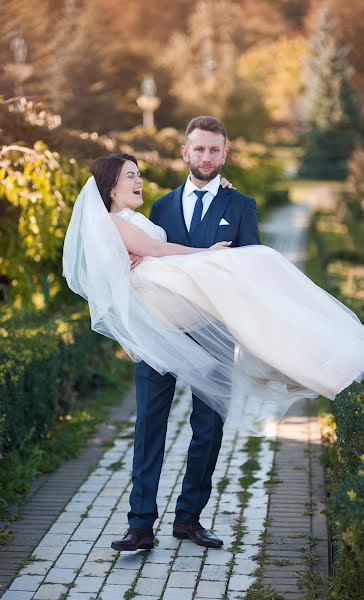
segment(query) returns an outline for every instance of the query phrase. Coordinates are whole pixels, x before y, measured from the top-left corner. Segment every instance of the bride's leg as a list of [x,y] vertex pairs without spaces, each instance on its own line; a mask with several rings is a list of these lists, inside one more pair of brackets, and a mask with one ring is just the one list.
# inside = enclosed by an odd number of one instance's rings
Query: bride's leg
[[158,486],[164,454],[165,442],[168,418],[174,394],[176,380],[170,373],[163,376],[144,363],[139,363],[136,367],[135,381],[136,387],[137,415],[135,430],[133,469],[133,485],[130,497],[130,510],[128,514],[129,526],[139,528],[151,530],[158,515],[156,500]]

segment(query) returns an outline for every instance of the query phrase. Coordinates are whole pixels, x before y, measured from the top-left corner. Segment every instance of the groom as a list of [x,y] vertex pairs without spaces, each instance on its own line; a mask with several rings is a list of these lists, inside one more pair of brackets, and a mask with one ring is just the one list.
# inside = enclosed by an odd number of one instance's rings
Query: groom
[[[255,200],[233,189],[220,187],[220,171],[227,154],[227,135],[223,124],[211,116],[200,116],[193,119],[187,127],[184,144],[181,150],[184,161],[188,164],[190,171],[186,183],[154,202],[150,214],[150,220],[167,231],[168,241],[188,246],[206,248],[220,241],[232,241],[231,247],[260,244]],[[158,516],[156,498],[163,459],[168,418],[174,394],[176,379],[170,374],[161,375],[144,362],[136,364],[135,374],[137,412],[133,467],[133,485],[130,497],[129,528],[123,539],[113,542],[112,547],[117,550],[149,549],[154,547],[153,525]],[[188,452],[187,465],[181,492],[176,504],[172,535],[180,539],[188,538],[199,545],[211,548],[220,548],[224,542],[202,527],[198,519],[210,496],[212,487],[211,482],[221,444],[223,432],[223,422],[220,415],[193,394],[193,405],[190,422],[193,433]]]

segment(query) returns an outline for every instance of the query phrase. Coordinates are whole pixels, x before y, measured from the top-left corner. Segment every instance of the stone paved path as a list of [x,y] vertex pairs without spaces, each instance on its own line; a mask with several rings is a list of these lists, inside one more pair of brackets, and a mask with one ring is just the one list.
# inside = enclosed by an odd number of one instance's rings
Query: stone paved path
[[[321,445],[320,425],[317,418],[309,416],[311,401],[294,403],[279,424],[277,432],[278,449],[275,456],[274,465],[279,482],[270,493],[268,513],[270,523],[267,528],[267,561],[271,564],[265,564],[263,582],[269,584],[287,600],[303,599],[305,590],[315,590],[317,598],[326,597],[321,575],[327,575],[329,570],[328,559],[328,535],[326,519],[320,512],[324,507],[325,487],[323,470],[320,463]],[[272,219],[264,228],[266,243],[274,247],[303,270],[306,244],[306,234],[312,208],[317,203],[314,201],[309,204],[284,207],[275,212]],[[301,586],[305,580],[306,587]]]
[[[126,529],[133,446],[132,435],[133,423],[117,437],[113,446],[106,451],[96,467],[66,506],[34,551],[32,559],[21,571],[1,600],[116,600],[135,597],[139,600],[196,600],[209,599],[243,600],[248,587],[256,580],[260,545],[265,537],[268,564],[264,564],[263,581],[283,593],[283,598],[303,598],[305,593],[296,586],[307,570],[308,558],[300,548],[312,548],[312,536],[319,534],[321,555],[317,564],[322,571],[326,569],[325,554],[325,524],[317,514],[321,499],[322,475],[318,461],[320,441],[315,419],[306,415],[305,406],[294,406],[270,439],[247,438],[240,432],[238,415],[225,426],[223,443],[214,477],[213,492],[201,522],[224,540],[224,550],[206,550],[187,541],[176,541],[171,534],[175,503],[180,491],[191,432],[188,420],[190,412],[190,391],[180,386],[173,404],[169,422],[165,457],[158,495],[159,518],[156,524],[158,547],[148,553],[144,552],[118,554],[110,548],[111,541],[121,536]],[[276,211],[269,224],[264,227],[267,243],[285,253],[289,259],[301,266],[305,244],[305,229],[310,209],[304,206],[288,206]],[[270,487],[266,483],[272,476],[280,481]]]

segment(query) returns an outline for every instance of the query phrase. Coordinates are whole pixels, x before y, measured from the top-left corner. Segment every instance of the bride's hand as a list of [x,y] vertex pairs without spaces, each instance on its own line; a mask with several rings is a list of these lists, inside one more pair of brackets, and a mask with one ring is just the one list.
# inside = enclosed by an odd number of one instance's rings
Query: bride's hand
[[130,267],[131,271],[133,270],[142,262],[143,258],[144,257],[141,257],[132,253],[129,253],[130,261]]
[[223,177],[221,177],[220,183],[221,187],[226,188],[232,189],[236,189],[232,184],[230,181]]
[[231,245],[232,241],[221,241],[223,242],[219,242],[209,247],[210,250],[219,250],[228,248]]

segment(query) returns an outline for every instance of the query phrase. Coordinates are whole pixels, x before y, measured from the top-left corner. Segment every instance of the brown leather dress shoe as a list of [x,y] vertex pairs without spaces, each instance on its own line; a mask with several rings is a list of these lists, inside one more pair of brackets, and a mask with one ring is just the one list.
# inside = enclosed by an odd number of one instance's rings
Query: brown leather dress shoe
[[179,523],[175,521],[173,524],[173,536],[178,539],[190,539],[198,545],[210,548],[219,548],[223,545],[223,541],[202,527],[198,520],[194,519],[187,523]]
[[111,543],[111,547],[115,550],[120,551],[132,551],[140,549],[149,550],[154,548],[154,533],[147,530],[136,528],[129,528],[125,533],[123,538],[121,540],[117,540]]

